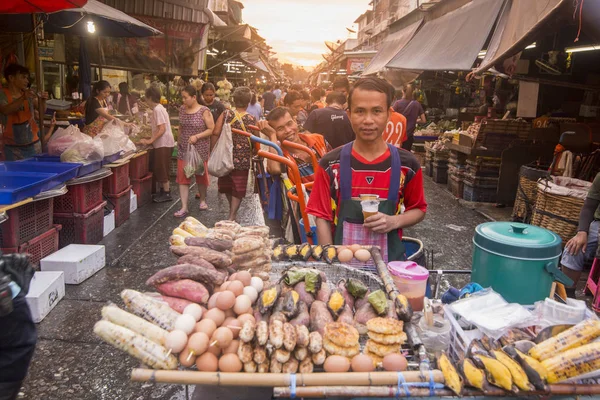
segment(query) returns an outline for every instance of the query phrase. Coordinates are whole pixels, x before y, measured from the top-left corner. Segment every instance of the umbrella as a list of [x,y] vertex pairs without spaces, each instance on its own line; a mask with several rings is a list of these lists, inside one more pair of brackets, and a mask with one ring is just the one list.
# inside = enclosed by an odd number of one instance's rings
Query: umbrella
[[0,14],[21,14],[44,13],[50,13],[66,9],[82,7],[87,3],[87,0],[9,0],[0,3]]
[[[120,11],[95,0],[89,0],[82,8],[73,8],[45,15],[44,32],[49,33],[73,34],[81,36],[86,36],[90,34],[88,30],[90,25],[94,26],[96,35],[106,37],[141,37],[161,35],[160,31]],[[33,30],[31,17],[22,15],[0,15],[0,31],[9,32],[20,32]]]

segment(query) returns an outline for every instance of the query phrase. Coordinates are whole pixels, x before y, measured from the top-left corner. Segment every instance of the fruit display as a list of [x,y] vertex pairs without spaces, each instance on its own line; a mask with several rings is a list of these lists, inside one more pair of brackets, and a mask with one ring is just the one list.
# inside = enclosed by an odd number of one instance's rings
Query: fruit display
[[444,353],[438,359],[438,365],[444,376],[446,386],[459,396],[466,385],[486,393],[494,386],[516,394],[530,392],[536,390],[544,391],[548,384],[556,384],[600,369],[600,344],[596,341],[600,334],[600,321],[593,319],[587,319],[574,326],[548,338],[539,335],[533,342],[531,337],[524,339],[513,330],[496,341],[486,337],[480,340],[473,340],[469,346],[466,356],[455,363]]

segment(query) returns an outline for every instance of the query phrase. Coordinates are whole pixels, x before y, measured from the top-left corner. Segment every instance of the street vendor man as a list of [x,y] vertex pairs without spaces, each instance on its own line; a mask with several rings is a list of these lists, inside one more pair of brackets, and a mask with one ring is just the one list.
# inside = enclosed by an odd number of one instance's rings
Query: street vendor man
[[586,265],[591,265],[598,249],[600,224],[600,173],[598,173],[595,178],[589,190],[580,214],[577,234],[567,242],[561,259],[562,269],[565,274],[574,281],[573,287],[566,287],[567,296],[571,298],[575,298],[575,294],[576,286]]
[[[258,121],[258,126],[263,134],[267,136],[269,140],[280,145],[285,140],[308,147],[314,154],[318,160],[331,150],[331,146],[327,142],[322,135],[314,133],[299,133],[299,129],[298,125],[287,108],[281,107],[276,107],[267,116],[267,120]],[[294,160],[298,166],[301,179],[303,184],[313,182],[315,172],[313,167],[311,155],[304,151],[291,148],[281,148],[285,156]],[[283,172],[281,163],[271,160],[267,160],[267,171],[272,175],[279,175]],[[276,155],[276,151],[270,146],[268,150]]]
[[[354,141],[336,149],[321,158],[306,212],[316,217],[318,243],[322,245],[329,244],[343,245],[360,244],[380,247],[385,261],[405,260],[406,256],[402,238],[403,229],[417,224],[425,218],[427,207],[424,194],[422,173],[419,162],[411,153],[386,143],[383,136],[390,114],[390,108],[393,97],[393,87],[382,79],[370,77],[358,80],[351,89],[348,99],[348,113],[356,137]],[[363,199],[377,197],[376,213],[364,218],[361,202],[361,194]]]
[[[35,121],[35,111],[38,106],[38,94],[29,88],[29,69],[19,64],[9,64],[4,71],[4,77],[8,83],[7,87],[0,90],[0,124],[4,125],[3,138],[5,157],[5,161],[14,161],[31,157],[42,152],[39,134],[39,128]],[[42,92],[39,97],[44,113],[46,108],[47,92]]]

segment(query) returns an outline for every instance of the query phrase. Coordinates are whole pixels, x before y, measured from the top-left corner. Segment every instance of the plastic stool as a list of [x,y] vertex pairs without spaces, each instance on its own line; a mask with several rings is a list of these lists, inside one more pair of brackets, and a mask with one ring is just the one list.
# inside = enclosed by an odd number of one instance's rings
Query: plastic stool
[[600,312],[600,258],[595,258],[590,272],[586,284],[586,290],[589,290],[594,297],[592,305],[593,311]]

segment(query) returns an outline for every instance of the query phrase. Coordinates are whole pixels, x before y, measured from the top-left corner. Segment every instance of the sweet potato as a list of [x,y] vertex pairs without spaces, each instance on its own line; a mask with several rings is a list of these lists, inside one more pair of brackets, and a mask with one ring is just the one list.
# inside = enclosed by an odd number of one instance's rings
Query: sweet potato
[[163,295],[185,299],[200,304],[205,304],[209,298],[209,292],[204,285],[189,279],[182,279],[184,280],[171,281],[156,285],[156,289]]
[[157,272],[146,281],[146,284],[152,286],[166,282],[184,279],[189,279],[213,286],[220,285],[225,281],[226,277],[225,273],[215,270],[208,269],[192,264],[179,264],[177,265],[165,268]]
[[190,254],[198,256],[209,262],[217,268],[226,268],[232,264],[231,258],[225,254],[217,251],[205,248],[200,247],[188,246],[184,247],[180,246],[171,246],[170,248],[173,253],[178,256],[182,256]]
[[345,300],[345,304],[350,306],[350,310],[354,310],[354,302],[355,302],[354,298],[348,291],[345,285],[345,280],[340,280],[337,285],[337,288],[341,293]]
[[293,325],[301,325],[306,326],[310,323],[310,319],[309,308],[306,303],[302,302],[304,301],[299,301],[299,306],[298,304],[299,311],[295,318],[289,321]]
[[160,298],[166,302],[172,309],[180,313],[183,313],[183,311],[187,305],[194,303],[188,300],[169,296],[162,295]]
[[356,327],[360,334],[367,334],[366,323],[367,321],[378,316],[372,306],[367,302],[362,305],[361,307],[356,310],[354,317],[354,326]]
[[179,257],[177,261],[177,264],[193,264],[204,268],[213,270],[217,270],[217,268],[209,262],[198,256],[193,254],[190,254]]
[[203,247],[214,250],[219,251],[223,251],[230,250],[233,246],[233,241],[229,240],[212,238],[204,237],[206,238],[196,237],[189,237],[184,240],[186,245],[191,246]]
[[333,322],[333,319],[327,307],[326,303],[316,300],[318,301],[314,301],[310,309],[310,330],[314,332],[314,331],[318,331],[322,336],[324,333],[324,329],[327,323]]
[[315,299],[314,296],[306,291],[306,286],[304,281],[298,283],[294,286],[294,290],[299,294],[299,300],[305,303],[306,303],[309,309]]
[[363,307],[365,305],[363,304],[368,304],[368,296],[371,292],[370,288],[365,295],[362,298],[356,299],[355,298],[354,307],[357,311],[358,309]]
[[331,289],[329,288],[328,284],[323,281],[322,285],[320,289],[317,293],[316,300],[318,300],[325,303],[327,302],[329,298],[331,293]]
[[346,304],[343,311],[340,314],[337,319],[337,322],[343,322],[348,324],[351,325],[353,324],[354,317],[352,309],[348,304]]

